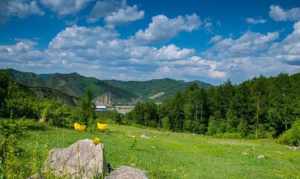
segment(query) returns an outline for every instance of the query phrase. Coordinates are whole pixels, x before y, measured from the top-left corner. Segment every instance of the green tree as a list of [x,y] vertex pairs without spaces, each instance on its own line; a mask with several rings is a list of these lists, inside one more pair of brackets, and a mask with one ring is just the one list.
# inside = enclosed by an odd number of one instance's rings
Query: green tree
[[83,121],[86,125],[87,124],[94,121],[95,115],[95,106],[93,102],[93,96],[91,90],[87,90],[83,96],[81,98],[80,103],[81,109],[81,113],[82,123]]

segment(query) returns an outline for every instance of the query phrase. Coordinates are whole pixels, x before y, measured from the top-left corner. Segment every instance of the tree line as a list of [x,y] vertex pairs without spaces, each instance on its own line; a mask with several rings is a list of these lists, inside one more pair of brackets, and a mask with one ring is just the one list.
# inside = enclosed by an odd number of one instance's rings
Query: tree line
[[76,106],[72,106],[59,101],[54,97],[50,96],[41,98],[36,96],[35,92],[31,89],[26,86],[20,84],[11,79],[9,75],[5,72],[0,72],[0,118],[18,119],[22,118],[29,119],[34,119],[41,122],[46,122],[51,125],[59,127],[70,127],[75,122],[80,122],[86,124],[93,122],[95,118],[94,106],[92,101],[93,97],[91,91],[87,90],[85,94],[80,98]]
[[202,88],[195,84],[192,85],[182,92],[177,93],[175,96],[158,105],[150,101],[137,103],[135,109],[126,115],[125,119],[130,122],[152,127],[164,128],[174,131],[186,131],[194,133],[214,135],[221,134],[236,133],[243,137],[251,137],[256,138],[272,136],[276,137],[291,127],[293,123],[300,115],[300,74],[291,75],[281,74],[276,77],[271,77],[267,78],[262,76],[249,80],[237,85],[233,85],[229,80],[222,85],[206,88]]

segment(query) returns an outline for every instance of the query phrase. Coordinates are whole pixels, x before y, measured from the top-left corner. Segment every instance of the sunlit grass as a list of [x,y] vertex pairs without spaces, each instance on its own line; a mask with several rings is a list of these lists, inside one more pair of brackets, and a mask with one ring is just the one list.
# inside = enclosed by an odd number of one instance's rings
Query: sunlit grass
[[[92,139],[98,137],[105,146],[105,153],[107,161],[115,168],[121,165],[128,165],[140,168],[148,172],[149,178],[176,178],[181,179],[186,178],[190,179],[195,178],[294,178],[300,178],[300,151],[292,151],[285,146],[277,144],[272,140],[268,139],[260,140],[226,139],[220,139],[204,136],[181,133],[174,133],[134,127],[109,124],[109,131],[104,133],[102,132],[79,132],[74,130],[53,128],[45,131],[35,131],[29,132],[26,138],[20,143],[26,151],[27,155],[23,160],[24,164],[36,167],[27,174],[34,173],[40,165],[41,166],[47,156],[49,150],[58,147],[66,147],[78,140],[88,138]],[[258,155],[263,155],[264,159],[258,159]]]

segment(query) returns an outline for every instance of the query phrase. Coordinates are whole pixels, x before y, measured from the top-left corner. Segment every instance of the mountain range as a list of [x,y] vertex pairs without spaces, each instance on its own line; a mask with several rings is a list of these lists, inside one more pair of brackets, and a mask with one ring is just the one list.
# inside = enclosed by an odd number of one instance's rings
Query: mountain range
[[89,89],[93,94],[95,98],[109,92],[112,97],[112,102],[115,104],[131,104],[137,102],[137,101],[152,100],[159,102],[175,94],[193,83],[195,83],[202,87],[208,87],[212,85],[204,82],[198,81],[187,82],[180,80],[176,80],[167,78],[161,79],[156,79],[145,81],[130,81],[108,80],[100,80],[93,77],[86,77],[76,73],[63,74],[59,73],[47,74],[34,74],[36,73],[18,71],[13,69],[2,69],[1,71],[7,72],[11,79],[36,91],[37,95],[43,96],[54,95],[58,98],[65,98],[64,101],[69,101],[69,103],[73,103]]

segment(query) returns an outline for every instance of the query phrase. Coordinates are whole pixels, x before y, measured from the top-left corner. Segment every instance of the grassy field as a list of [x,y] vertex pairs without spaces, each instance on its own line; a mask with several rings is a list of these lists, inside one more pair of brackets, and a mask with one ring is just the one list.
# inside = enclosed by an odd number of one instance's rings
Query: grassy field
[[[287,146],[277,144],[273,141],[268,139],[259,140],[220,139],[204,136],[181,133],[174,133],[126,126],[110,125],[110,132],[106,133],[94,132],[89,132],[81,133],[73,130],[52,128],[45,131],[32,131],[19,143],[26,150],[27,156],[22,160],[25,164],[37,167],[42,164],[46,157],[49,150],[56,147],[66,147],[80,139],[91,138],[95,136],[100,137],[105,145],[106,160],[115,168],[121,165],[128,165],[140,168],[148,172],[148,176],[155,179],[162,178],[186,179],[209,178],[275,178],[300,178],[300,151],[294,151],[287,148]],[[258,155],[264,155],[264,159],[258,159]],[[32,173],[36,171],[26,171]]]

